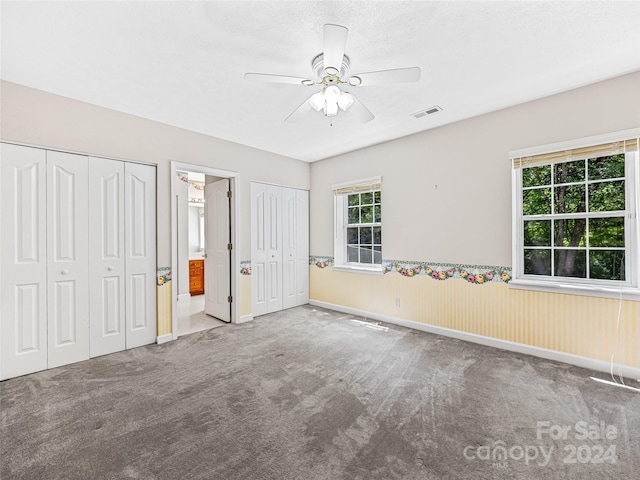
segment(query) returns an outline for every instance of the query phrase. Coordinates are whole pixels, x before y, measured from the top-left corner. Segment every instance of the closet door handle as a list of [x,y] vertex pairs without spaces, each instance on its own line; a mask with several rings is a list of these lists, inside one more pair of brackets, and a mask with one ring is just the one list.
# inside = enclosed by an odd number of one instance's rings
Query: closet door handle
[[65,269],[64,269],[59,272],[63,275],[65,275],[69,273],[69,271]]
[[107,268],[108,271],[113,271],[113,267],[110,266],[108,267]]

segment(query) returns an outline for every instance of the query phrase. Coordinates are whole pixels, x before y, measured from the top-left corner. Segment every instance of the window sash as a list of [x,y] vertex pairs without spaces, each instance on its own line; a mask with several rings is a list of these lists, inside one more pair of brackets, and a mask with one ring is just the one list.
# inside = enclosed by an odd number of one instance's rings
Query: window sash
[[[638,142],[636,138],[622,143],[625,155],[625,177],[589,180],[564,184],[585,185],[588,190],[588,184],[607,182],[624,181],[625,195],[625,210],[594,212],[553,213],[530,215],[523,215],[523,192],[537,188],[552,188],[560,185],[554,183],[555,179],[552,174],[549,184],[527,187],[523,187],[522,168],[578,160],[578,154],[588,158],[621,152],[612,150],[611,145],[598,151],[592,147],[581,149],[575,148],[570,150],[571,156],[566,155],[567,149],[560,152],[552,159],[550,154],[516,157],[511,160],[535,157],[536,163],[514,162],[513,177],[513,193],[514,217],[513,249],[514,287],[534,288],[538,284],[542,289],[545,284],[561,289],[565,285],[580,289],[594,289],[610,287],[637,292],[640,272],[639,254],[640,242],[639,224],[636,218],[639,200],[636,191],[639,185],[638,158]],[[524,246],[524,221],[549,220],[615,218],[624,218],[624,247],[578,247],[566,247],[558,245],[548,245]],[[554,276],[555,268],[552,262],[552,275],[524,274],[524,258],[525,250],[548,250],[554,261],[554,252],[565,250],[578,250],[586,253],[586,277]],[[600,251],[613,251],[624,252],[624,280],[593,279],[589,277],[589,252],[595,253]],[[555,243],[553,229],[551,235],[551,243]],[[518,279],[524,280],[522,284],[518,284]],[[589,233],[587,228],[585,235]]]

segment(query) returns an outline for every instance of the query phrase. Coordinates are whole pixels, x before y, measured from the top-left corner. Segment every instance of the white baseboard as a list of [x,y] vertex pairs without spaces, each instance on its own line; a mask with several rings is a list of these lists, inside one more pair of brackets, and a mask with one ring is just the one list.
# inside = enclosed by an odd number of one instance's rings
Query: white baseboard
[[237,324],[244,323],[250,321],[252,321],[254,317],[253,318],[253,314],[247,314],[249,315],[244,315],[239,318],[238,321],[234,322]]
[[[375,313],[315,300],[310,300],[308,304],[358,316],[365,317],[398,325],[405,327],[454,338],[479,344],[565,363],[605,373],[612,373],[612,363],[604,361],[528,345],[446,328],[424,324],[395,317]],[[613,371],[615,375],[620,375],[632,379],[640,379],[640,368],[617,364],[613,364]]]
[[157,337],[157,344],[161,344],[166,343],[175,339],[172,333],[168,333],[170,334],[165,334]]
[[180,302],[185,302],[189,301],[190,302],[191,297],[190,293],[187,293],[183,294],[179,294],[177,297],[177,301]]

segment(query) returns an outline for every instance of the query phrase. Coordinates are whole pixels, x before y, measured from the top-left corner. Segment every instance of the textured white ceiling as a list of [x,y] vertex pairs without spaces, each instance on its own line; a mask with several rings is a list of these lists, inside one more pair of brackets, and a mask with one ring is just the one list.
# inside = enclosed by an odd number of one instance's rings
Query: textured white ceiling
[[[640,2],[430,2],[283,1],[133,2],[1,2],[1,77],[6,80],[306,161],[318,160],[640,69]],[[321,113],[311,112],[304,121],[293,125],[283,121],[316,87],[256,83],[243,80],[246,71],[311,77],[311,59],[322,50],[322,26],[327,22],[349,27],[346,53],[351,59],[351,73],[414,66],[422,68],[422,79],[416,84],[360,87],[351,90],[377,117],[369,123],[360,125],[343,113],[334,118],[333,127]],[[436,105],[444,111],[418,120],[409,114]]]

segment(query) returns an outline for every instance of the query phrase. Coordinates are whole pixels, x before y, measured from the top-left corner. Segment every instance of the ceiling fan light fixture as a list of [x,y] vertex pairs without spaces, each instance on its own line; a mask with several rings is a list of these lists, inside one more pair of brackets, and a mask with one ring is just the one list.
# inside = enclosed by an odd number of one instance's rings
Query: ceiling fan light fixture
[[328,103],[336,103],[340,97],[341,93],[340,89],[336,86],[332,85],[327,87],[324,91],[324,95],[327,102]]
[[324,114],[329,117],[336,116],[338,112],[338,106],[337,102],[331,102],[327,101],[325,104]]
[[354,99],[352,95],[346,92],[341,92],[341,93],[337,101],[338,106],[341,110],[345,111],[353,105],[354,101]]
[[325,100],[323,92],[318,92],[310,97],[309,101],[309,105],[316,111],[318,111],[322,110],[325,106]]

